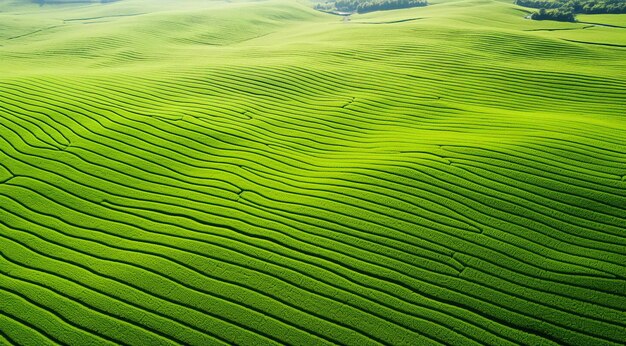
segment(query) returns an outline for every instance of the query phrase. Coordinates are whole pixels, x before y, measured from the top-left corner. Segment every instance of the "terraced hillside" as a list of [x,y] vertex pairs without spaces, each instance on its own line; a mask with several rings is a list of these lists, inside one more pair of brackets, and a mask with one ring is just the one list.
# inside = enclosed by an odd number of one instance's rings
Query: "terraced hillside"
[[524,19],[524,10],[507,1],[463,0],[431,1],[429,7],[352,16],[348,23],[294,1],[234,2],[123,0],[109,5],[43,5],[0,0],[0,345],[105,345],[223,344],[466,345],[621,345],[626,339],[626,37],[625,16],[584,16],[586,23],[537,22]]

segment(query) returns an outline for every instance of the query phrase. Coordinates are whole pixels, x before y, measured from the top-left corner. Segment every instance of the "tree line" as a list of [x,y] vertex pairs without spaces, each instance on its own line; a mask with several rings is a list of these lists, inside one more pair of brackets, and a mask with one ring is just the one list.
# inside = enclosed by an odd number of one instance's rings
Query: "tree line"
[[516,0],[515,4],[526,7],[535,8],[539,10],[531,14],[530,19],[543,20],[547,19],[563,21],[575,21],[575,15],[580,13],[585,14],[615,14],[626,13],[626,0]]
[[328,1],[324,3],[319,3],[315,5],[315,9],[322,11],[331,12],[364,13],[376,11],[399,9],[414,7],[427,6],[427,0],[338,0],[336,1]]

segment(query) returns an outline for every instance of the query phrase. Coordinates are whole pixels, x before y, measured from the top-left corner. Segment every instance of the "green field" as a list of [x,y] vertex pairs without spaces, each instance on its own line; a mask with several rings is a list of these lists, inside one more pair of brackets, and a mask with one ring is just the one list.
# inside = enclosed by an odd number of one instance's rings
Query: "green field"
[[433,0],[428,7],[354,15],[349,19],[314,11],[308,2],[270,0],[252,2],[125,0],[108,4],[35,5],[28,1],[0,0],[0,345],[163,345],[167,344],[412,345],[624,345],[626,334],[626,15],[579,15],[580,24],[527,20],[528,10],[503,0]]

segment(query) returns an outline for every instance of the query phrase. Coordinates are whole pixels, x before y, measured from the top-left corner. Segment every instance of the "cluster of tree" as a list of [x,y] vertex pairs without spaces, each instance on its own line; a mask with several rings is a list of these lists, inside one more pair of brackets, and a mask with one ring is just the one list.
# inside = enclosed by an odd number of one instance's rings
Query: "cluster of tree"
[[323,4],[319,3],[315,5],[315,9],[323,11],[330,11],[352,13],[364,13],[376,11],[398,9],[424,6],[428,5],[427,0],[337,0],[335,1],[328,1]]
[[521,6],[540,9],[532,14],[530,18],[540,20],[547,19],[567,21],[575,21],[575,15],[579,13],[588,14],[611,14],[626,13],[626,0],[515,0],[516,4]]
[[571,22],[575,21],[575,15],[572,11],[563,10],[558,8],[554,9],[546,9],[542,8],[538,10],[540,11],[535,12],[530,15],[530,18],[534,20],[548,20],[565,21],[569,21]]

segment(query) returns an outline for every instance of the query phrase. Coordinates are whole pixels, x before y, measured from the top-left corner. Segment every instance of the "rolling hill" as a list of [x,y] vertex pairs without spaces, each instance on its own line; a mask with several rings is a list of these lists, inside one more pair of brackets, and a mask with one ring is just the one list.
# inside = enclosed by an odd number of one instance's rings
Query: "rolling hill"
[[626,339],[626,33],[626,15],[583,15],[579,24],[529,20],[511,0],[432,0],[427,7],[352,15],[349,20],[312,10],[309,3],[281,0],[247,2],[124,0],[112,3],[39,5],[25,1],[0,1],[0,344],[14,345],[216,345],[220,344],[361,345],[621,345]]

